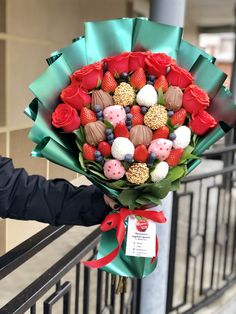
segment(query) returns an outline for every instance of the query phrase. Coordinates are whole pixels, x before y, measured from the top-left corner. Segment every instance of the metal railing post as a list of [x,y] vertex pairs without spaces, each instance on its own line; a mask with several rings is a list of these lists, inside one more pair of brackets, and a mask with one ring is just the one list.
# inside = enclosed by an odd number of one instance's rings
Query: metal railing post
[[150,3],[150,11],[149,15],[150,20],[160,23],[183,27],[184,23],[185,15],[186,0],[151,0]]

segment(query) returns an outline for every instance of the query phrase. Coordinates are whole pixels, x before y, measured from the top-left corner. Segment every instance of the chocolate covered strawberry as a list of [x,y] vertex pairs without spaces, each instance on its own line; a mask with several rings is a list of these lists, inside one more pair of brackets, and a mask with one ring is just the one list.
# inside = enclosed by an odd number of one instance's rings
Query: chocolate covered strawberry
[[110,122],[114,127],[119,123],[125,124],[126,118],[126,113],[124,107],[123,107],[119,105],[112,105],[114,106],[109,106],[104,109],[103,112],[104,120],[106,120]]
[[150,153],[154,153],[157,159],[161,161],[165,160],[169,156],[171,149],[173,145],[172,141],[165,139],[160,138],[160,139],[153,140],[148,148],[148,152]]
[[117,180],[121,179],[124,176],[125,172],[126,172],[124,167],[120,161],[115,159],[110,159],[106,161],[105,160],[104,168],[103,166],[104,174],[108,179]]
[[147,84],[140,89],[136,96],[136,102],[141,106],[150,107],[156,105],[158,101],[158,95],[153,85]]

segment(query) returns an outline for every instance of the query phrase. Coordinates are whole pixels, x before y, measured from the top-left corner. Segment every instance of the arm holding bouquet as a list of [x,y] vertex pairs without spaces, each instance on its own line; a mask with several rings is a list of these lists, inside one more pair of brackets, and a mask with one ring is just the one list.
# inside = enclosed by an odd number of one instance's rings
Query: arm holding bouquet
[[115,202],[106,196],[97,188],[93,185],[89,186],[82,186],[77,188],[65,180],[61,179],[47,180],[43,177],[38,175],[29,176],[24,169],[15,169],[11,160],[0,156],[0,218],[12,218],[22,220],[35,220],[53,225],[82,225],[87,226],[101,223],[112,208],[114,208]]

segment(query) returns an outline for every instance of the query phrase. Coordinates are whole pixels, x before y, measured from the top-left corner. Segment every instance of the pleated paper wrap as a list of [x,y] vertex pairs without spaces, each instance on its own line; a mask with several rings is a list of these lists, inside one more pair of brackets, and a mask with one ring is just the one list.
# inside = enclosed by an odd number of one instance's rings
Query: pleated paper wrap
[[[236,124],[236,107],[232,99],[230,91],[222,85],[227,75],[214,65],[215,58],[182,39],[182,28],[156,23],[143,18],[123,18],[121,19],[85,23],[85,35],[74,40],[72,44],[55,52],[47,60],[50,67],[31,84],[29,88],[36,97],[26,109],[25,113],[33,120],[34,124],[29,134],[29,138],[37,144],[31,155],[37,157],[44,157],[53,162],[86,176],[92,182],[107,194],[117,198],[122,202],[121,191],[111,187],[100,180],[93,174],[85,172],[80,165],[72,134],[60,133],[51,126],[51,115],[60,100],[59,96],[61,92],[70,82],[70,75],[76,70],[86,65],[100,60],[108,56],[116,55],[126,51],[142,51],[149,50],[153,52],[163,52],[176,59],[177,64],[188,70],[193,74],[195,83],[206,91],[211,99],[210,112],[219,123],[212,131],[198,141],[194,153],[199,156],[208,148],[222,137]],[[122,248],[118,257],[104,269],[108,271],[125,276],[143,278],[155,269],[156,263],[150,264],[150,259],[125,256]],[[103,234],[99,253],[99,257],[106,255],[117,245],[115,238],[115,230]],[[201,160],[192,160],[188,165],[188,173],[199,164]]]

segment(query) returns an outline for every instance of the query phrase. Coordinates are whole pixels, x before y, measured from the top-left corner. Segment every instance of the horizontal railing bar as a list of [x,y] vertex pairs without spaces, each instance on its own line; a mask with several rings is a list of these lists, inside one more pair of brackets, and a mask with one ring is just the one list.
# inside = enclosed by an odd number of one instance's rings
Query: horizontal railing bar
[[69,230],[73,226],[64,226],[58,227],[52,226],[48,226],[42,230],[20,244],[2,256],[0,258],[0,280],[5,277],[29,259],[60,236]]
[[209,305],[220,297],[225,293],[225,291],[232,287],[236,282],[236,278],[235,278],[230,281],[229,281],[220,289],[216,291],[212,294],[207,296],[206,298],[195,305],[192,306],[192,308],[181,313],[185,314],[191,314],[196,312],[204,307]]
[[191,181],[196,181],[211,177],[224,174],[236,170],[236,165],[231,165],[233,166],[226,167],[226,168],[211,172],[201,174],[197,175],[188,176],[183,179],[182,182],[182,183],[193,182]]
[[225,146],[219,148],[215,148],[208,151],[207,151],[200,156],[207,156],[205,157],[212,156],[222,154],[229,152],[236,151],[236,144],[233,145]]
[[98,228],[90,234],[75,247],[70,251],[32,283],[22,291],[3,307],[0,310],[1,314],[7,313],[15,314],[19,314],[23,313],[29,309],[32,305],[36,303],[38,299],[44,295],[49,289],[55,285],[57,281],[61,278],[74,266],[91,250],[98,244],[100,237],[101,230]]

